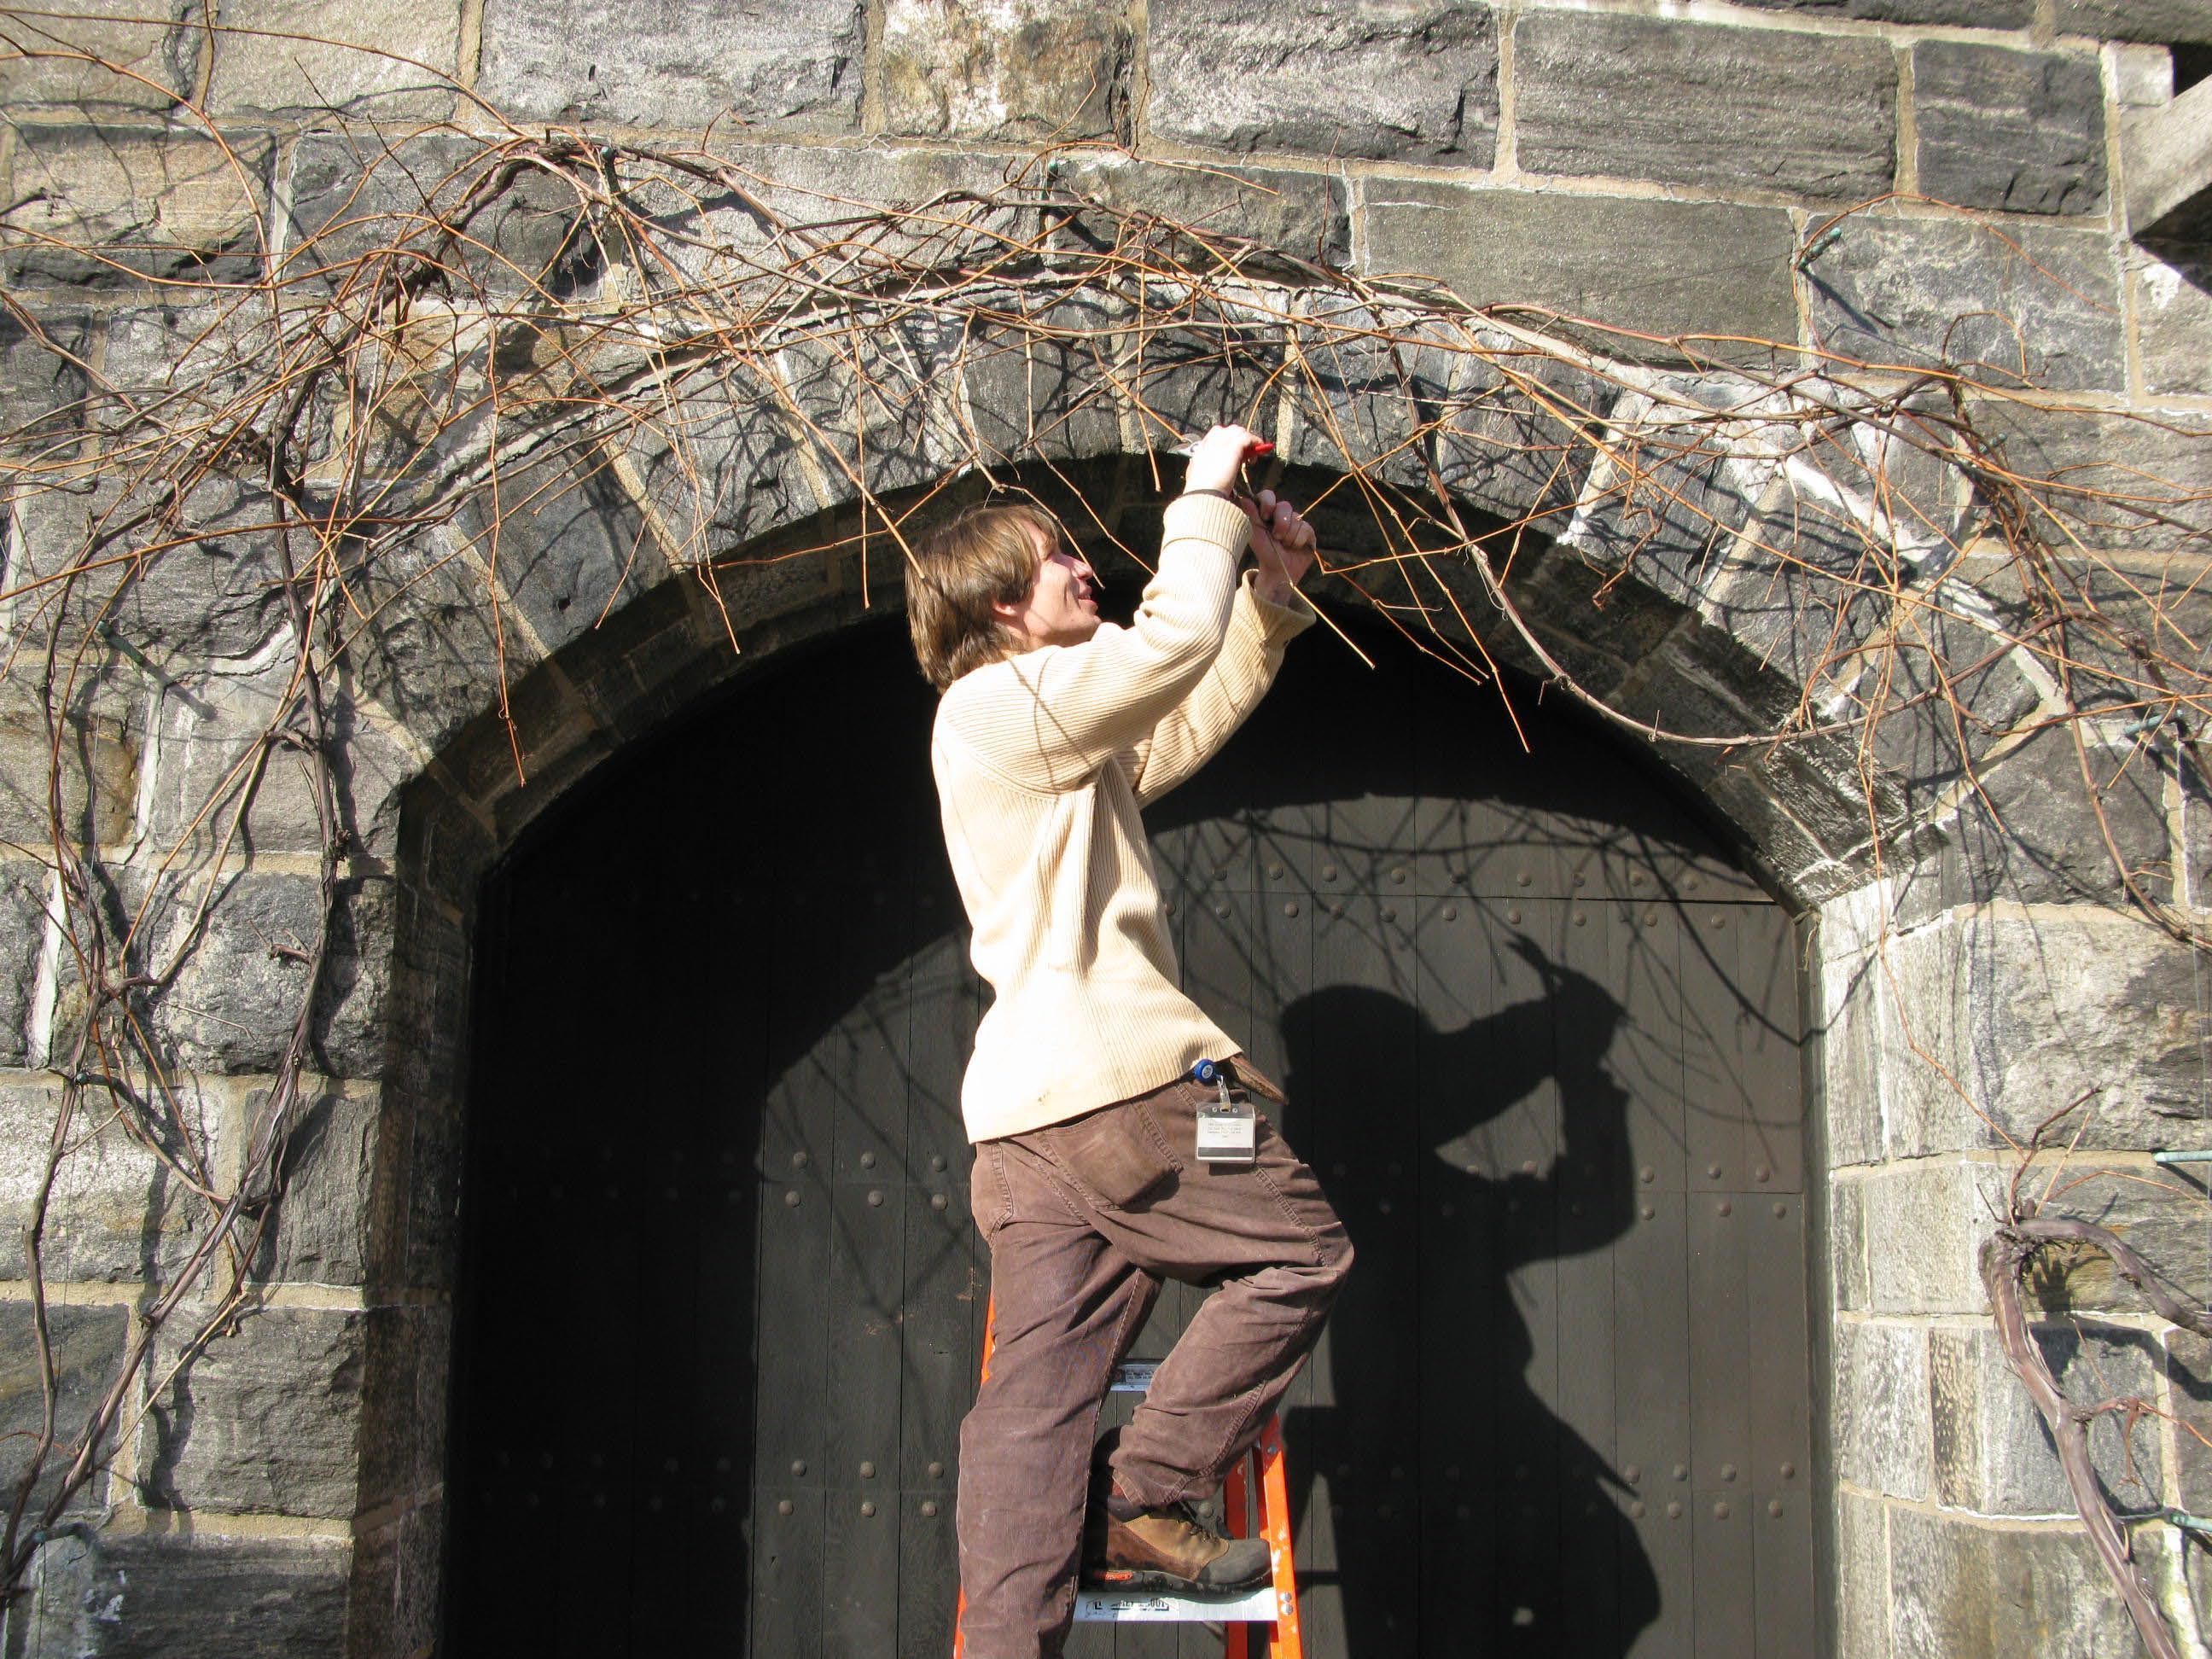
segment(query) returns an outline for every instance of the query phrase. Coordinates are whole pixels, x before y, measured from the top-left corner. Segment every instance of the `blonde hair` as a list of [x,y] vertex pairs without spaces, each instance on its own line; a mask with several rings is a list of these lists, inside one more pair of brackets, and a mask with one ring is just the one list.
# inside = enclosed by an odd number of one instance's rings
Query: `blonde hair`
[[1048,550],[1060,544],[1060,527],[1050,515],[1033,505],[969,506],[919,542],[905,577],[908,629],[922,673],[941,693],[968,672],[1007,654],[1009,638],[992,608],[994,602],[1018,604],[1033,590],[1039,569],[1038,535]]

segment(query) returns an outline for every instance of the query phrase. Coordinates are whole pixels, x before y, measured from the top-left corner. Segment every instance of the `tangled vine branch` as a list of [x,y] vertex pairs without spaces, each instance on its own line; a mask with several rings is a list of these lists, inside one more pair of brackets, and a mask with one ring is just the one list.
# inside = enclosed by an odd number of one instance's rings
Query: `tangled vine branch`
[[[1047,150],[989,179],[902,204],[757,171],[738,151],[517,128],[478,103],[463,125],[330,142],[333,175],[277,215],[215,121],[182,106],[214,154],[211,188],[241,204],[227,240],[183,246],[154,217],[88,230],[35,191],[0,213],[0,246],[46,269],[137,283],[185,320],[149,372],[89,357],[18,289],[0,302],[58,395],[0,434],[18,534],[0,588],[7,623],[0,679],[35,702],[46,747],[44,873],[73,1021],[46,1050],[64,1088],[24,1243],[46,1413],[0,1534],[6,1595],[135,1422],[157,1337],[186,1317],[176,1364],[249,1310],[327,1012],[346,874],[362,832],[339,775],[332,686],[352,681],[425,584],[459,582],[489,624],[515,769],[527,760],[507,693],[520,622],[501,574],[509,531],[582,489],[612,489],[643,526],[605,606],[652,559],[696,584],[738,643],[729,598],[786,489],[852,509],[839,544],[893,544],[950,489],[1060,487],[1079,533],[1136,558],[1072,475],[1093,428],[1147,460],[1203,420],[1234,417],[1272,432],[1346,533],[1326,568],[1426,651],[1485,682],[1509,659],[1614,725],[1686,754],[1823,745],[1851,757],[1875,849],[1918,831],[1883,785],[1899,724],[1943,735],[1951,805],[1982,794],[1980,771],[2046,730],[2064,727],[2119,890],[2169,934],[2201,945],[2201,923],[2130,862],[2103,805],[2130,766],[2201,780],[2209,685],[2182,592],[2164,591],[2104,550],[2116,533],[2204,541],[2206,490],[2131,459],[2166,424],[2069,402],[2033,385],[2017,362],[1881,363],[1816,344],[1646,335],[1531,307],[1472,307],[1426,283],[1370,276],[1235,229],[1267,191],[1198,168],[1185,173],[1218,207],[1174,215],[1132,204],[1108,152]],[[260,616],[283,684],[258,734],[159,841],[100,847],[81,743],[118,660],[166,684],[161,606],[191,559],[219,552],[244,573],[215,600]],[[237,1170],[218,1175],[161,1012],[243,852],[273,770],[297,769],[318,825],[319,915],[307,937],[270,943],[295,969],[290,1021]],[[57,1179],[79,1146],[111,1129],[138,1143],[199,1206],[191,1249],[140,1311],[121,1363],[82,1422],[63,1423],[42,1252]],[[1593,681],[1517,580],[1547,547],[1581,560],[1601,607],[1638,582],[1688,606],[1720,601],[1753,618],[1794,690],[1784,709],[1725,731],[1674,726]],[[2019,1271],[2066,1223],[2016,1212],[1986,1269],[2001,1327],[2077,1486],[2087,1454],[2022,1336]],[[2099,433],[2091,468],[2014,456],[2008,424],[2024,416]],[[1994,708],[1976,690],[2003,665],[2033,695]],[[2092,1536],[2134,1608],[2131,1581],[2085,1502]],[[2100,773],[2099,744],[2116,730],[2128,740],[2118,771]],[[96,59],[35,42],[15,55]]]

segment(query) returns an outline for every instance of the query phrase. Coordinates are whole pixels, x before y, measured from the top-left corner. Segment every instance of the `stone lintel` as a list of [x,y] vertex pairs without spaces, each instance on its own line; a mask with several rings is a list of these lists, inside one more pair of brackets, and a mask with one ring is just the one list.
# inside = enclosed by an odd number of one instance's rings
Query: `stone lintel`
[[2123,127],[2123,154],[2127,179],[2126,204],[2131,234],[2138,240],[2201,241],[2212,235],[2212,81],[2193,86],[2161,108],[2131,112]]

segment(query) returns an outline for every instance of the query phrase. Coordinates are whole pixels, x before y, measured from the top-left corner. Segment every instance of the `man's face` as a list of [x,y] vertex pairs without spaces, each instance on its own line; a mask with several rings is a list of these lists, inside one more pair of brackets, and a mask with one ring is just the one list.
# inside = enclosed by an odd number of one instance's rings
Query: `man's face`
[[1081,555],[1066,550],[1040,530],[1032,530],[1038,548],[1038,571],[1030,592],[1020,605],[999,604],[994,607],[1003,624],[1025,641],[1028,647],[1083,643],[1092,636],[1101,620],[1095,596],[1097,578]]

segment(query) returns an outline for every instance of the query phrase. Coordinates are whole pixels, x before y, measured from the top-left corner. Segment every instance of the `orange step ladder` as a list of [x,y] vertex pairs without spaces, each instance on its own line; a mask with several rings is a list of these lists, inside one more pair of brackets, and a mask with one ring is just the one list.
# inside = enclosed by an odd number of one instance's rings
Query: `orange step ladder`
[[[1235,1594],[1172,1593],[1079,1585],[1073,1616],[1076,1623],[1201,1623],[1223,1626],[1225,1659],[1303,1659],[1287,1487],[1279,1417],[1271,1415],[1249,1452],[1227,1472],[1223,1488],[1224,1525],[1231,1537],[1261,1536],[1270,1547],[1271,1583]],[[1146,1393],[1158,1362],[1128,1361],[1116,1365],[1109,1391]],[[988,1380],[994,1340],[994,1302],[988,1307],[980,1377]],[[964,1593],[956,1614],[953,1659],[964,1659]]]

